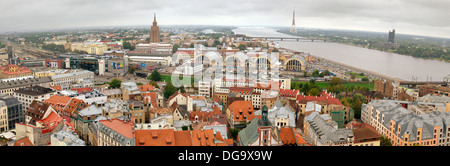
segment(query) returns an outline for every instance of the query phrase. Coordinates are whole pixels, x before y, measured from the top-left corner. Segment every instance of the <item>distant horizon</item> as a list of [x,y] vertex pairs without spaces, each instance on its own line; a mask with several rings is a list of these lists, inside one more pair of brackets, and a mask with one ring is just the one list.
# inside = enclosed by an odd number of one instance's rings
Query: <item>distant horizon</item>
[[[120,28],[125,28],[144,27],[150,29],[151,25],[116,25],[94,26],[72,27],[68,27],[54,28],[52,29],[46,28],[34,30],[11,31],[0,31],[0,34],[5,35],[3,34],[20,33],[36,33],[41,32],[64,31],[76,30],[97,29]],[[271,29],[278,28],[290,28],[290,26],[285,26],[263,25],[226,25],[204,24],[161,24],[160,27],[173,26],[214,26],[233,27],[240,28],[245,27],[258,28],[256,27],[271,28]],[[338,31],[363,32],[387,34],[391,29],[386,30],[388,31],[375,31],[371,30],[351,29],[329,28],[306,27],[297,27],[298,30],[304,29],[311,30],[325,30]],[[399,33],[398,29],[394,29],[396,30],[396,35],[402,35],[411,36],[424,37],[444,39],[450,40],[450,37],[435,36],[429,35],[419,34],[403,33]]]

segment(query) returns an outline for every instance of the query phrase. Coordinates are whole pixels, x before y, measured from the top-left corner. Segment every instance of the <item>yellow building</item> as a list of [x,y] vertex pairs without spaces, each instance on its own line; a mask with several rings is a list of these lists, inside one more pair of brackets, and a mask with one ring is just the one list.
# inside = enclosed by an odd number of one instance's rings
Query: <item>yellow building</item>
[[16,77],[20,77],[32,75],[32,71],[27,67],[22,67],[14,64],[10,64],[12,65],[2,66],[0,68],[0,79],[12,78]]
[[49,77],[60,74],[64,74],[68,72],[70,70],[64,69],[57,69],[53,70],[41,71],[33,73],[34,77],[38,77],[36,78],[43,77]]
[[108,50],[108,48],[106,44],[99,42],[86,42],[84,43],[72,43],[71,47],[71,51],[84,51],[88,53],[88,54],[103,55],[103,52]]

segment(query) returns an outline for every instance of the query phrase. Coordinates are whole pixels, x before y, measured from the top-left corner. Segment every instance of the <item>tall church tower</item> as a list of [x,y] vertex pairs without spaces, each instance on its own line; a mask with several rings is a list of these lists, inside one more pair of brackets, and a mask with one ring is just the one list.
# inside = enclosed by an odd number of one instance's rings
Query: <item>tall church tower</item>
[[154,19],[152,27],[151,25],[150,36],[150,43],[159,43],[160,41],[160,32],[159,28],[157,24],[156,18],[156,14],[154,14]]
[[258,125],[259,137],[260,141],[259,142],[259,146],[271,146],[273,141],[272,138],[272,125],[268,118],[268,109],[265,103],[264,102],[261,113],[261,119],[258,120]]

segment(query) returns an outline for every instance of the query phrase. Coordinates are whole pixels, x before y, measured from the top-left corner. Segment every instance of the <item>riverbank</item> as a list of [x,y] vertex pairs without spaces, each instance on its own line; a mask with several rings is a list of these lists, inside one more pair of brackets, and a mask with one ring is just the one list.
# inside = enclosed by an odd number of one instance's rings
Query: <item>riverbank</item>
[[[438,55],[442,56],[438,58],[434,57],[435,58],[428,56],[422,56],[425,54],[420,54],[420,56],[414,56],[410,54],[406,53],[401,53],[403,52],[397,49],[401,49],[397,47],[403,46],[403,48],[407,48],[409,49],[410,45],[407,45],[403,43],[398,44],[398,43],[394,44],[397,45],[395,50],[388,48],[385,47],[387,46],[378,46],[385,44],[382,42],[377,41],[373,43],[371,43],[366,41],[367,44],[363,43],[364,44],[356,44],[351,42],[354,41],[361,41],[360,39],[356,39],[350,38],[345,40],[335,41],[337,40],[326,39],[330,37],[328,36],[322,36],[318,37],[316,36],[312,37],[306,37],[307,38],[313,38],[319,40],[325,40],[328,42],[332,42],[345,45],[357,47],[361,48],[365,48],[371,50],[379,51],[389,53],[393,53],[401,55],[424,59],[427,60],[432,60],[450,63],[450,60],[447,53],[446,58],[445,55],[440,55],[446,53],[446,49],[441,50],[441,52],[434,52],[433,55]],[[300,34],[296,34],[288,32],[281,30],[277,30],[276,32],[283,34],[299,37],[304,37],[306,36],[300,36]],[[430,51],[436,50],[437,49],[441,49],[441,47],[429,47],[425,46],[419,47],[424,50],[427,49]],[[408,50],[414,52],[418,50],[416,50]],[[370,47],[367,45],[371,44]],[[425,52],[427,51],[422,51]]]
[[[359,73],[366,73],[376,77],[390,80],[397,81],[405,81],[405,80],[397,78],[392,77],[375,72],[368,70],[359,68],[354,66],[348,65],[343,63],[328,59],[320,57],[310,54],[313,57],[318,60],[331,64],[335,66],[339,66],[347,69],[348,70],[352,70]],[[291,49],[285,48],[281,48],[292,52],[298,52],[296,51]]]

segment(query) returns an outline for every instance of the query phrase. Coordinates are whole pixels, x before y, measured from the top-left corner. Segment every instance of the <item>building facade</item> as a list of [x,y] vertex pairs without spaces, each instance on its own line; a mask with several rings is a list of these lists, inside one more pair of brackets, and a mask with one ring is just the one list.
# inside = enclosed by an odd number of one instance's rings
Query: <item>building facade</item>
[[98,142],[98,146],[134,146],[136,145],[134,135],[134,120],[128,121],[126,121],[118,119],[109,119],[105,120],[99,120],[98,127],[98,139],[97,137]]
[[2,94],[1,96],[0,94],[0,101],[4,101],[5,102],[7,106],[7,110],[8,128],[10,130],[15,129],[15,124],[18,123],[24,123],[25,113],[21,104],[18,99],[10,95],[6,95]]
[[160,43],[160,33],[159,26],[157,24],[156,17],[156,13],[154,16],[153,26],[152,24],[151,29],[149,35],[150,33],[150,43]]
[[418,114],[403,107],[401,103],[393,100],[373,100],[367,104],[363,104],[361,114],[361,120],[365,123],[367,123],[372,126],[382,135],[390,139],[393,146],[413,146],[417,145],[426,146],[450,146],[450,125],[448,124],[450,121],[450,112],[435,111],[423,114]]
[[17,98],[22,105],[22,110],[27,110],[33,101],[38,101],[43,102],[48,99],[53,95],[57,93],[56,92],[49,88],[47,88],[40,86],[33,86],[29,87],[21,88],[14,92],[14,97]]

